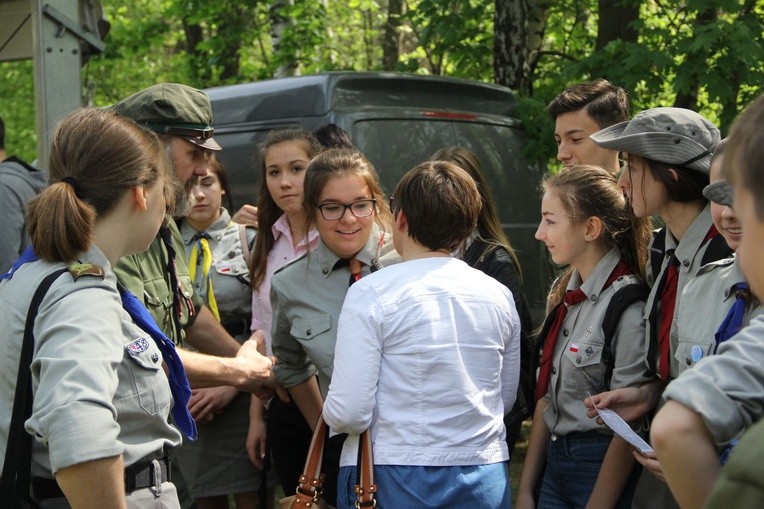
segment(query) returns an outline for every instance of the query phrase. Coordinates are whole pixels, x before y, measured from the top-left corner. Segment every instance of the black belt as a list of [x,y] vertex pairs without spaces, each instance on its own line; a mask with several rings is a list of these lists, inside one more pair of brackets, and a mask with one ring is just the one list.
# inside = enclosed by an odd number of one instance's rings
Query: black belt
[[[164,482],[170,481],[170,476],[169,461],[167,457],[157,458],[158,472],[153,461],[140,461],[126,468],[124,473],[125,491],[129,493],[136,490],[155,486]],[[55,479],[51,479],[35,477],[31,480],[32,488],[32,493],[35,500],[39,501],[56,498],[66,498]]]

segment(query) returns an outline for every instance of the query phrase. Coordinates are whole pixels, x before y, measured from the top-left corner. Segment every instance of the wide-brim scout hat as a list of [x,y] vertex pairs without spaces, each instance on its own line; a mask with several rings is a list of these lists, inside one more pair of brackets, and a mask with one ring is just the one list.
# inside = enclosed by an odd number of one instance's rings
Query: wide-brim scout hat
[[707,175],[709,173],[711,156],[720,139],[719,130],[708,120],[692,110],[670,107],[659,107],[640,112],[630,120],[616,124],[594,133],[590,137],[598,146],[609,149],[633,154],[656,161],[697,170]]
[[211,150],[221,150],[220,146],[213,138],[214,128],[211,127],[212,111],[208,96],[202,91],[185,85],[174,83],[161,83],[147,88],[128,97],[112,106],[115,112],[131,119],[157,133],[179,136],[198,146]]
[[733,206],[733,198],[734,198],[732,185],[727,180],[722,180],[708,185],[703,189],[702,194],[709,200],[713,202],[724,206],[731,207]]

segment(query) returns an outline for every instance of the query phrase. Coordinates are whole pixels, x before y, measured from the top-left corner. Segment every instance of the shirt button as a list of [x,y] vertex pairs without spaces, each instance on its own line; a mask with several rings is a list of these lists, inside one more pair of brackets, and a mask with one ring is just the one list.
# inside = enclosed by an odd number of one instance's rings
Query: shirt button
[[577,356],[576,359],[576,364],[581,364],[582,360],[581,356]]
[[222,237],[220,236],[222,235],[216,235],[215,240],[220,241]]
[[684,260],[682,263],[683,266],[685,267],[689,267],[690,265],[690,261],[688,260]]
[[730,292],[729,289],[725,289],[724,292],[724,296],[725,298],[729,297]]
[[557,435],[553,434],[550,435],[550,439],[553,443],[554,442],[558,439]]
[[551,372],[554,376],[557,372],[556,367],[552,367]]
[[159,360],[159,355],[155,353],[153,353],[151,357],[152,361],[155,363],[157,363]]
[[686,359],[686,363],[688,366],[692,366],[692,361],[691,357],[687,356]]
[[589,298],[591,302],[596,302],[598,300],[598,296],[595,294],[594,294],[589,297]]
[[325,275],[329,273],[329,269],[325,267],[325,268],[322,269],[322,273]]
[[562,331],[564,337],[567,337],[569,333],[567,329],[564,329],[563,332]]
[[309,336],[312,334],[312,329],[308,329],[306,332],[306,335]]

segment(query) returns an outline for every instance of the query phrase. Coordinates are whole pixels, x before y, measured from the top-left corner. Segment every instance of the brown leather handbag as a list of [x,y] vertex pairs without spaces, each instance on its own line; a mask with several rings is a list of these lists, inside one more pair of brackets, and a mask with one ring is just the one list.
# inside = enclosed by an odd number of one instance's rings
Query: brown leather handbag
[[307,457],[304,472],[299,479],[299,484],[294,495],[288,496],[279,500],[279,509],[322,509],[328,507],[326,503],[320,500],[323,484],[325,477],[321,472],[321,468],[324,449],[328,433],[328,428],[322,416],[320,416],[314,431]]
[[368,429],[360,435],[358,450],[357,473],[357,481],[355,486],[356,502],[356,508],[362,508],[366,507],[371,508],[378,507],[376,499],[377,487],[374,481],[373,450],[370,432]]

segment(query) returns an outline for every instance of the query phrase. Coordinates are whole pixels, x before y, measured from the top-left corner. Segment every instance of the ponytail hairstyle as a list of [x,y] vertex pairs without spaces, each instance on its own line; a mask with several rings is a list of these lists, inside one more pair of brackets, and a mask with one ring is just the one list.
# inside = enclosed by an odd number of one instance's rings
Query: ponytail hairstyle
[[257,186],[258,230],[252,255],[252,261],[250,271],[250,279],[253,290],[259,288],[265,278],[268,254],[273,247],[275,240],[272,230],[273,225],[283,213],[274,200],[268,189],[267,184],[265,158],[269,148],[280,143],[291,142],[301,143],[310,160],[323,149],[312,134],[304,130],[295,128],[288,128],[269,131],[264,140],[258,147],[256,158],[256,168],[260,174]]
[[[157,136],[140,127],[133,121],[106,109],[84,108],[75,111],[59,122],[52,137],[48,175],[49,186],[28,204],[27,223],[33,249],[40,258],[49,262],[71,262],[91,247],[94,227],[99,217],[111,211],[120,201],[128,190],[136,186],[152,187],[166,171],[166,160]],[[174,203],[175,188],[166,187],[165,191],[168,205]]]
[[375,169],[369,160],[360,152],[354,149],[340,148],[333,148],[325,151],[314,158],[309,164],[304,183],[303,206],[306,216],[306,233],[315,223],[318,212],[318,200],[324,188],[331,179],[351,175],[359,177],[368,187],[371,194],[371,198],[376,200],[376,205],[374,218],[380,230],[389,232],[392,228],[392,216],[389,205],[384,194]]
[[431,161],[440,160],[450,162],[465,170],[474,180],[480,195],[482,205],[477,224],[477,231],[482,240],[505,249],[509,254],[515,269],[522,280],[522,270],[515,250],[512,246],[501,225],[495,204],[490,192],[488,183],[477,155],[465,147],[447,147],[439,150],[430,157]]
[[[572,223],[581,223],[592,217],[600,218],[603,227],[600,238],[608,248],[617,247],[622,257],[635,274],[644,280],[647,257],[647,247],[651,232],[651,224],[649,218],[636,218],[616,179],[612,174],[597,166],[578,165],[545,179],[542,183],[543,192],[553,192],[560,200]],[[555,306],[562,301],[573,270],[568,270],[563,274],[550,292],[548,303]]]

